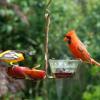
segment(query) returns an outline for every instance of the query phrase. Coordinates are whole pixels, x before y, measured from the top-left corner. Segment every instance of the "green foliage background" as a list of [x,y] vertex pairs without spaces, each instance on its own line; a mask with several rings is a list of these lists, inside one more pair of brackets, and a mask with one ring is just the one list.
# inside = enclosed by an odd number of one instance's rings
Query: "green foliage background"
[[[77,34],[86,45],[93,58],[94,58],[98,61],[100,61],[100,4],[99,0],[52,0],[52,1],[49,8],[51,21],[49,35],[49,58],[64,59],[68,57],[68,56],[72,57],[68,49],[63,41],[63,37],[65,33],[72,29],[76,30]],[[48,1],[46,0],[8,0],[9,5],[10,4],[15,4],[19,6],[20,7],[20,11],[26,15],[24,16],[19,16],[13,8],[0,5],[0,49],[3,50],[11,49],[18,50],[26,50],[33,51],[34,56],[29,57],[28,55],[27,58],[26,63],[29,67],[33,67],[36,64],[41,64],[41,65],[40,69],[44,69],[44,43],[45,39],[44,28],[45,24],[44,15],[45,8]],[[64,79],[63,82],[62,100],[100,100],[100,69],[96,66],[85,64],[81,64],[79,69],[74,78],[70,79]],[[26,89],[15,94],[15,98],[18,98],[18,100],[46,100],[44,99],[47,95],[48,100],[58,100],[57,97],[56,89],[55,85],[56,81],[52,79],[53,80],[48,79],[46,88],[44,88],[43,83],[43,81],[34,82],[30,81],[26,81]],[[11,100],[9,99],[12,94],[13,93],[9,93],[4,96],[5,100]],[[44,92],[46,91],[47,93]]]

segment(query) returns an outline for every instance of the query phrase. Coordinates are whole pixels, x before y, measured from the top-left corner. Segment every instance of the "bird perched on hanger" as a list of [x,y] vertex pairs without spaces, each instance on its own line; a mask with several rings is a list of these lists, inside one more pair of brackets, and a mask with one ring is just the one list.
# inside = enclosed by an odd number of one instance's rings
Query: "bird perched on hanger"
[[24,57],[22,53],[20,52],[18,52],[14,50],[9,50],[5,51],[1,53],[0,54],[0,61],[6,62],[11,64],[12,65],[15,63],[19,62],[24,60]]
[[90,54],[87,50],[85,46],[80,40],[76,34],[74,30],[69,31],[66,35],[65,33],[64,40],[66,42],[68,42],[68,46],[70,50],[75,58],[81,59],[81,60],[91,64],[96,64],[94,65],[100,66],[100,63],[99,63],[92,58]]

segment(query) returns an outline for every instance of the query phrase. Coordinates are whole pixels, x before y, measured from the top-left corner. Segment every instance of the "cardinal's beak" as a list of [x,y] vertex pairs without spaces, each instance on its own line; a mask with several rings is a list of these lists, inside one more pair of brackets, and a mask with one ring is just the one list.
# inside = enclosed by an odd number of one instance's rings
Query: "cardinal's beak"
[[66,43],[67,39],[67,38],[68,37],[64,36],[64,40]]

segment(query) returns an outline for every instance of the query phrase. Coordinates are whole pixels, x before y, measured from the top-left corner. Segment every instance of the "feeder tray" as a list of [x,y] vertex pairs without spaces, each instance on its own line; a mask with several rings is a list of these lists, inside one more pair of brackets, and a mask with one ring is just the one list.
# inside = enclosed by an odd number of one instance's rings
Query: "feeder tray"
[[51,71],[54,79],[55,78],[67,78],[72,77],[75,73],[78,67],[78,64],[82,61],[78,60],[55,60],[51,59],[49,60]]

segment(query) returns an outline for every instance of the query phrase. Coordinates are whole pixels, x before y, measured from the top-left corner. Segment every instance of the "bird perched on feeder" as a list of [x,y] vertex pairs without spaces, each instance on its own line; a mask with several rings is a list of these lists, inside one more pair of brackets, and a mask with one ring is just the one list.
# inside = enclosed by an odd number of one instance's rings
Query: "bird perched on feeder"
[[66,42],[68,42],[68,46],[74,57],[82,60],[83,61],[87,62],[91,64],[97,64],[95,65],[100,66],[100,63],[99,63],[92,58],[90,54],[87,50],[85,46],[80,40],[76,34],[74,30],[70,31],[65,35],[64,40]]
[[12,50],[8,50],[6,51],[5,51],[1,53],[0,54],[0,61],[6,62],[11,64],[12,66],[15,62],[16,63],[20,61],[24,60],[24,57],[22,53]]

